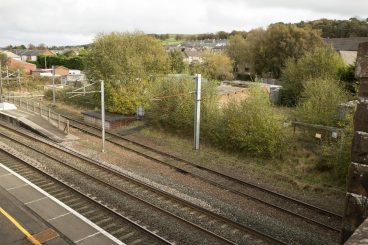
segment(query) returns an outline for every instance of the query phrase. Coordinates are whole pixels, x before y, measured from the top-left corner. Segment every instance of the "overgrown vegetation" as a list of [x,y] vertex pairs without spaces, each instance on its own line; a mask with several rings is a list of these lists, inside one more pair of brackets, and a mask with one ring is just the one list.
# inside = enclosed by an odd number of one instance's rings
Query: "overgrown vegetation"
[[[253,156],[269,158],[276,157],[280,157],[285,147],[285,137],[283,125],[283,118],[274,111],[269,101],[267,92],[263,89],[257,86],[251,87],[249,93],[249,97],[239,103],[232,101],[223,108],[219,108],[217,94],[215,84],[211,81],[203,84],[202,102],[201,133],[203,137],[206,141],[223,149],[234,151]],[[154,100],[148,112],[148,121],[156,127],[164,128],[169,131],[189,136],[192,134],[194,112],[193,114],[194,102],[193,96],[194,84],[189,77],[185,78],[164,79],[159,82],[154,92],[159,95],[158,100]]]
[[40,68],[45,68],[45,60],[48,68],[52,66],[52,65],[59,66],[63,66],[70,69],[84,70],[84,55],[73,56],[59,55],[45,55],[41,54],[37,56],[37,61],[34,63]]
[[339,118],[338,107],[343,103],[347,102],[348,98],[346,91],[342,88],[338,80],[335,80],[331,78],[325,78],[322,77],[309,80],[304,83],[304,90],[301,95],[301,100],[297,107],[297,113],[299,120],[305,122],[314,124],[318,124],[328,126],[338,126],[339,122],[341,122],[342,118]]
[[169,58],[159,40],[139,32],[133,33],[122,33],[100,34],[91,46],[86,56],[85,62],[86,68],[86,72],[89,78],[95,81],[101,80],[105,80],[106,105],[106,109],[111,112],[130,114],[134,113],[138,105],[147,105],[148,101],[147,93],[150,87],[157,77],[169,72]]
[[298,103],[300,96],[304,89],[304,85],[309,81],[320,78],[329,79],[338,79],[339,75],[339,71],[345,67],[342,59],[332,48],[326,47],[320,47],[305,53],[300,59],[296,60],[293,58],[289,58],[286,62],[286,67],[282,70],[281,83],[283,87],[281,91],[281,104],[289,106],[294,106]]

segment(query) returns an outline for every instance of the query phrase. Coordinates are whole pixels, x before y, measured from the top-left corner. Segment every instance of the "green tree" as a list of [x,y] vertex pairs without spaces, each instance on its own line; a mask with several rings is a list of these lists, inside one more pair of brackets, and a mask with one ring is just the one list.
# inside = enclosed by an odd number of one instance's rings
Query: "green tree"
[[91,45],[85,58],[86,72],[88,77],[96,81],[103,79],[106,85],[106,107],[108,111],[129,114],[134,113],[137,105],[147,104],[148,101],[147,92],[156,75],[166,74],[169,69],[169,58],[159,40],[140,32],[128,33],[118,33],[114,32],[110,34],[99,34]]
[[233,78],[232,70],[233,67],[231,59],[225,54],[222,54],[205,52],[203,55],[203,62],[200,66],[200,70],[201,72],[206,78],[216,80],[229,80]]
[[227,52],[230,58],[234,61],[234,65],[236,69],[241,67],[245,68],[247,64],[247,56],[246,52],[247,44],[246,39],[240,34],[235,34],[228,39]]
[[339,121],[338,114],[338,108],[340,104],[347,101],[348,97],[346,91],[343,89],[338,80],[330,78],[315,78],[315,79],[308,81],[304,85],[304,90],[301,97],[301,100],[297,107],[297,111],[298,119],[304,122],[332,126],[338,126]]
[[296,105],[298,103],[301,93],[303,92],[305,83],[316,78],[327,78],[338,79],[339,71],[345,66],[341,57],[330,47],[324,47],[320,48],[317,48],[311,51],[307,52],[297,61],[291,58],[286,62],[286,66],[283,70],[281,78],[281,83],[283,87],[281,94],[281,103],[285,105],[292,106]]
[[184,57],[181,51],[176,49],[175,50],[171,50],[169,53],[170,63],[171,72],[174,73],[183,73],[186,69],[186,64],[184,61]]
[[305,52],[324,45],[324,43],[318,31],[307,27],[305,28],[300,28],[294,25],[287,25],[282,23],[278,23],[269,26],[267,30],[257,29],[249,32],[246,41],[246,56],[253,72],[260,75],[271,76],[275,78],[279,78],[283,67],[285,66],[286,62],[289,58],[296,60],[303,56]]

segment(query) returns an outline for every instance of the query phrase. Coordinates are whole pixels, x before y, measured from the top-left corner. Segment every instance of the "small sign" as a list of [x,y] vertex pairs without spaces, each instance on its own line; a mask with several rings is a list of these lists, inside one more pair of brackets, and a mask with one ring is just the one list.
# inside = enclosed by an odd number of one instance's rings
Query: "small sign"
[[315,138],[320,139],[322,138],[322,135],[320,133],[316,133],[315,136]]
[[137,108],[137,112],[136,112],[138,117],[143,117],[145,113],[144,111],[144,107],[142,106],[138,106]]
[[337,132],[332,132],[331,137],[335,139],[337,139],[338,135]]

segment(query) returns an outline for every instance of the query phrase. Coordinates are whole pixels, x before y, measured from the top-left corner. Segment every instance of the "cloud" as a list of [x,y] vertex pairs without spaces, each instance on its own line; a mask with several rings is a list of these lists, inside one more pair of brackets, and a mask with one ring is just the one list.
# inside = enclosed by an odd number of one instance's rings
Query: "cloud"
[[310,20],[324,17],[331,18],[345,19],[355,16],[364,17],[368,11],[368,2],[364,0],[353,0],[349,1],[335,0],[311,0],[307,1],[295,0],[188,0],[157,0],[153,1],[143,0],[36,0],[30,1],[22,0],[0,0],[0,15],[3,19],[0,23],[0,46],[12,44],[45,43],[49,45],[72,45],[90,43],[98,32],[129,31],[141,30],[147,33],[196,33],[238,30],[248,30],[255,27],[266,26],[273,22],[296,22],[302,20]]

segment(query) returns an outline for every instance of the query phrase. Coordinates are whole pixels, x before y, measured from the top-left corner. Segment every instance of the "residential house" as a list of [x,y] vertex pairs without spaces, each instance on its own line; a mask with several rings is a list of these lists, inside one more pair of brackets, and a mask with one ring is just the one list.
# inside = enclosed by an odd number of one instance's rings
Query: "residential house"
[[201,53],[198,51],[190,51],[184,50],[184,61],[190,64],[195,63],[201,63],[203,62],[203,58],[201,57]]
[[69,69],[63,66],[56,66],[54,67],[55,71],[55,75],[57,75],[64,76],[69,75]]
[[31,74],[35,69],[36,71],[36,65],[34,64],[19,60],[13,59],[9,59],[8,62],[8,66],[13,69],[19,69],[23,71],[23,72],[27,74]]
[[22,61],[28,61],[26,60],[36,61],[37,59],[37,55],[43,54],[44,55],[53,55],[53,53],[49,50],[48,49],[42,50],[29,50],[25,49],[27,50],[15,50],[15,53],[20,56]]
[[21,60],[21,57],[18,55],[12,52],[5,50],[6,51],[1,51],[1,53],[3,53],[8,57],[6,58],[17,60]]
[[323,40],[327,43],[331,45],[340,55],[345,62],[347,64],[352,65],[355,63],[357,55],[358,45],[363,42],[368,42],[368,37],[351,37],[349,38],[327,38]]

